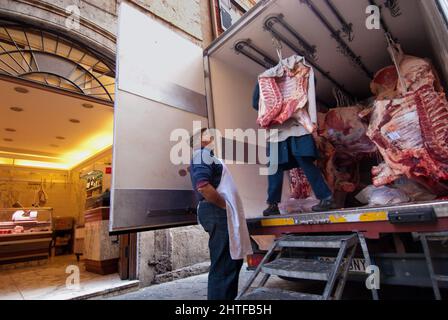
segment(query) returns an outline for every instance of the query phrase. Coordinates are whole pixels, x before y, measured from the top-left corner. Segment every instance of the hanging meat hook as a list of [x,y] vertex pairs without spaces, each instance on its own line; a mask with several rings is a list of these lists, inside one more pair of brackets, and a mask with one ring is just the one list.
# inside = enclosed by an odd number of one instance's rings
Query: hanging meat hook
[[282,64],[283,60],[282,48],[283,48],[281,43],[279,39],[275,37],[273,37],[272,40],[273,45],[276,50],[279,61],[279,64]]
[[407,93],[408,89],[405,82],[400,70],[400,61],[398,61],[397,56],[403,56],[403,52],[399,44],[394,41],[393,38],[390,33],[385,33],[386,40],[388,44],[388,51],[392,59],[397,72],[400,83],[402,87]]

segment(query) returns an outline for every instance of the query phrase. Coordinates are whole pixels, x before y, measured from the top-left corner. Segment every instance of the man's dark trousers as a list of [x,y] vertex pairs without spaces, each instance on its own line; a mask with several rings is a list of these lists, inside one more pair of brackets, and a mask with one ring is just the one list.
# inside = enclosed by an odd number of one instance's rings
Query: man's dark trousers
[[[273,174],[268,177],[268,204],[276,204],[281,203],[284,172],[285,171],[300,167],[304,172],[307,179],[311,186],[314,193],[318,199],[323,200],[332,196],[332,193],[327,184],[320,170],[315,164],[315,160],[320,156],[312,136],[312,134],[300,137],[290,137],[285,141],[278,143],[277,149],[279,152],[276,161],[278,164],[278,170]],[[271,157],[269,161],[273,161]]]
[[205,230],[209,235],[209,247],[211,263],[208,279],[208,300],[234,300],[238,293],[238,284],[240,271],[243,264],[243,260],[232,260],[230,253],[229,242],[229,237],[227,221],[227,215],[226,210],[220,208],[206,201],[201,201],[198,210],[198,220]]

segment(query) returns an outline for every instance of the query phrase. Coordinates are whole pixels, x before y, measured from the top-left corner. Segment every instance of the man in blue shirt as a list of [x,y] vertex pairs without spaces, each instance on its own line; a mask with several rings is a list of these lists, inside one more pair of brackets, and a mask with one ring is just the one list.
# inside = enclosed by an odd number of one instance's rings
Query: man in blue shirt
[[223,166],[220,161],[215,158],[213,152],[213,137],[209,133],[207,129],[203,129],[198,133],[193,135],[190,142],[191,146],[194,150],[190,168],[191,179],[193,188],[196,192],[199,203],[197,212],[198,216],[198,221],[209,235],[209,247],[211,263],[208,279],[208,300],[233,300],[237,297],[239,274],[244,260],[233,260],[230,253],[228,224],[226,206],[226,202],[217,190],[221,182],[223,170]]

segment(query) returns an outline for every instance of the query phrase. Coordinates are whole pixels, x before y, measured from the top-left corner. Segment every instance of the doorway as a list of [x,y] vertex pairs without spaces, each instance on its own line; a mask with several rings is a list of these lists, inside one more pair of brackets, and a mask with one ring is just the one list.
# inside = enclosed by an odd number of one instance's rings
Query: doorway
[[[113,113],[115,74],[113,65],[110,60],[59,34],[21,24],[7,23],[0,25],[0,133],[0,275],[1,281],[0,298],[37,299],[79,298],[115,288],[119,290],[135,287],[139,282],[122,280],[129,279],[129,269],[119,261],[133,262],[126,255],[129,251],[129,243],[125,246],[118,236],[109,236],[109,200],[112,171]],[[29,279],[44,279],[37,282]]]

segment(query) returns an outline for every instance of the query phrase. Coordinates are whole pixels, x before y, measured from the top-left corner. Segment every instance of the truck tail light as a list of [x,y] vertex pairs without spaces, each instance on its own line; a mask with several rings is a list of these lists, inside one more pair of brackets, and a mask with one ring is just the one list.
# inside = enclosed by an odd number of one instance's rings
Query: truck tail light
[[253,254],[247,256],[247,261],[248,269],[255,269],[261,262],[264,257],[264,254]]

